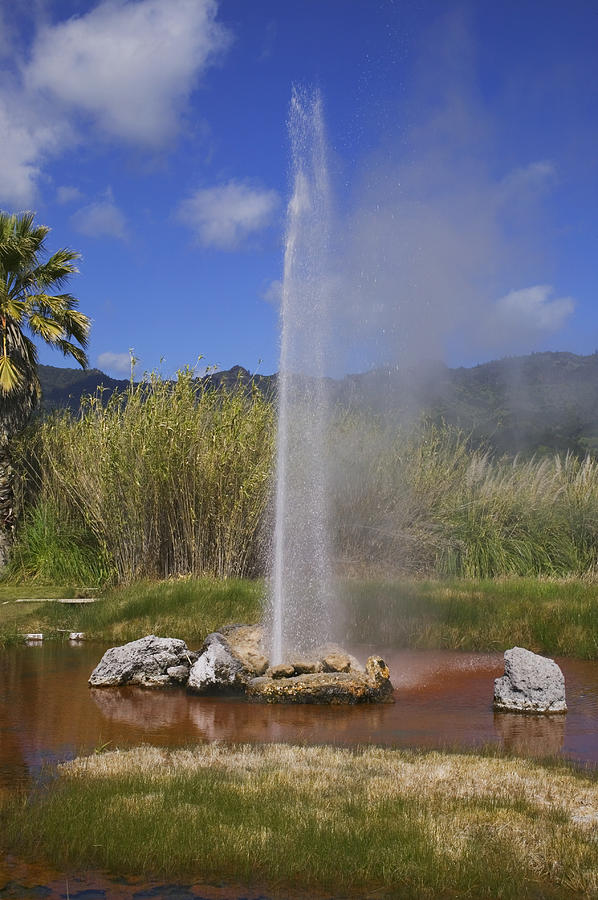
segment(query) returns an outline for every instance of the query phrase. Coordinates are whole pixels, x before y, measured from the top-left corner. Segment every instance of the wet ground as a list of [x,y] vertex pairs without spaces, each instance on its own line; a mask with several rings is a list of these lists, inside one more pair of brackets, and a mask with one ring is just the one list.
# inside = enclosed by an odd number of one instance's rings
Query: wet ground
[[[138,688],[90,689],[86,680],[106,648],[95,645],[46,644],[13,648],[0,653],[0,791],[43,778],[46,765],[103,748],[124,747],[147,743],[166,746],[187,746],[202,741],[332,743],[349,746],[372,743],[392,747],[451,748],[469,749],[495,743],[520,755],[563,756],[591,766],[598,766],[598,662],[557,660],[565,673],[568,710],[567,716],[537,717],[492,712],[493,680],[504,672],[502,654],[461,653],[452,651],[403,651],[366,647],[350,648],[362,662],[372,652],[381,653],[390,667],[396,701],[393,705],[342,707],[256,705],[237,700],[194,697],[181,690],[151,691]],[[64,874],[6,859],[0,865],[0,898],[64,898],[84,900],[166,897],[176,900],[216,900],[265,898],[271,895],[228,885],[176,885],[123,879],[115,882],[98,873]]]

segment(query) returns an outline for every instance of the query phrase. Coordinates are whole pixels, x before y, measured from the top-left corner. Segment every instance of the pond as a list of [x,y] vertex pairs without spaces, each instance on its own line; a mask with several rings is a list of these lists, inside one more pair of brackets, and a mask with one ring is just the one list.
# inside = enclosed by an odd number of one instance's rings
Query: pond
[[[558,659],[565,675],[569,711],[566,716],[534,717],[492,712],[493,679],[503,673],[502,654],[463,653],[452,651],[414,651],[385,649],[381,651],[390,668],[396,696],[396,704],[348,707],[272,706],[248,704],[240,700],[204,698],[189,695],[183,690],[151,691],[138,688],[90,689],[86,680],[106,648],[96,645],[45,644],[12,648],[0,653],[0,786],[6,789],[39,777],[46,764],[105,748],[134,746],[143,743],[168,746],[191,745],[202,741],[331,743],[344,745],[377,744],[391,747],[456,748],[470,749],[494,743],[521,755],[550,756],[561,755],[583,764],[598,765],[598,662]],[[351,651],[361,660],[381,648],[355,647]]]

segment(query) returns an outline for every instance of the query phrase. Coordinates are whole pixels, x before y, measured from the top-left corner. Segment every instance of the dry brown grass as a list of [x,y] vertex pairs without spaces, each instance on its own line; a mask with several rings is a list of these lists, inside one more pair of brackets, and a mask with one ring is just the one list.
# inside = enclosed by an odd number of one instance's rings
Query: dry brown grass
[[[324,791],[346,796],[358,781],[367,780],[367,795],[373,802],[398,797],[425,797],[430,800],[499,800],[518,801],[561,812],[572,821],[592,827],[598,825],[598,780],[581,778],[578,773],[566,768],[548,768],[530,759],[476,756],[469,754],[448,754],[435,751],[422,755],[370,747],[355,752],[333,747],[300,747],[282,744],[260,746],[244,745],[232,748],[224,744],[214,743],[191,749],[173,750],[147,746],[124,751],[114,751],[76,759],[59,767],[65,778],[108,778],[141,775],[157,783],[176,775],[218,770],[247,779],[256,773],[278,783],[296,787],[298,783],[315,798]],[[252,789],[248,781],[243,790]]]
[[353,751],[333,747],[208,745],[180,751],[147,747],[94,755],[64,764],[52,789],[34,793],[27,802],[0,800],[0,847],[8,852],[28,853],[71,871],[92,867],[147,876],[261,885],[271,897],[286,897],[297,889],[306,896],[432,898],[443,897],[500,898],[598,896],[598,779],[563,766],[546,766],[531,760],[479,755],[407,752],[370,747]]

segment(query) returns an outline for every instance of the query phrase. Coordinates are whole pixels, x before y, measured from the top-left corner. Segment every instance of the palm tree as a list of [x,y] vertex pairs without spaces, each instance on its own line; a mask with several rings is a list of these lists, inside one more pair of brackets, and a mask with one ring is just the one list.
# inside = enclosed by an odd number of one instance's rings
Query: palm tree
[[89,318],[77,310],[78,300],[69,293],[58,293],[70,276],[78,271],[74,263],[81,255],[72,249],[61,249],[45,260],[45,238],[50,230],[47,226],[34,224],[34,214],[28,212],[16,215],[0,212],[0,567],[6,563],[12,543],[14,528],[13,489],[13,472],[11,464],[10,441],[26,424],[41,395],[37,366],[37,349],[33,339],[39,338],[72,357],[83,367],[87,367],[86,347],[90,324]]

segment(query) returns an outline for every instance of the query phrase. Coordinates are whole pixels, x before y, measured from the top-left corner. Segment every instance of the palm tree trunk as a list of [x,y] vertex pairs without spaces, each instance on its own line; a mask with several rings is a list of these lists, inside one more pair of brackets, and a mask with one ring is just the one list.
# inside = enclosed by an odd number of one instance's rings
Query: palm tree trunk
[[5,434],[0,436],[0,571],[4,568],[9,560],[14,538],[14,495],[13,486],[14,472],[11,462],[8,436]]

